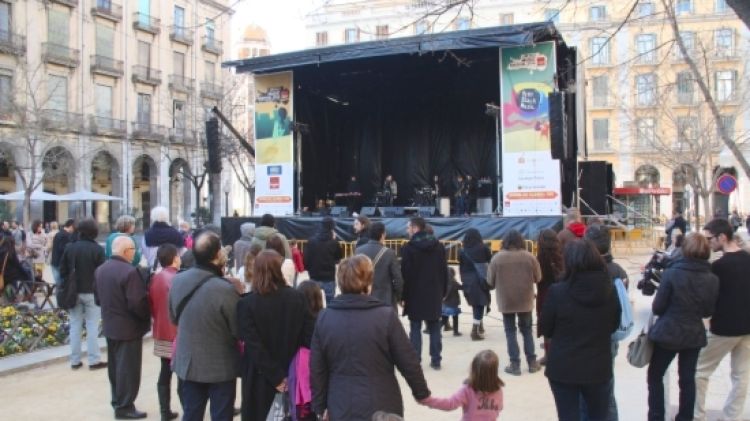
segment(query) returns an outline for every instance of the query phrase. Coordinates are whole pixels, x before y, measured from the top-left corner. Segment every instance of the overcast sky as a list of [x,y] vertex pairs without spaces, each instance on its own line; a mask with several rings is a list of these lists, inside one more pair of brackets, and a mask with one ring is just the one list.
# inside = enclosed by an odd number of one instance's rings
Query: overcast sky
[[232,37],[238,36],[248,24],[255,24],[264,28],[267,32],[271,45],[271,50],[273,54],[304,49],[308,44],[305,39],[304,17],[310,8],[311,0],[242,0],[233,7],[236,11],[232,18]]

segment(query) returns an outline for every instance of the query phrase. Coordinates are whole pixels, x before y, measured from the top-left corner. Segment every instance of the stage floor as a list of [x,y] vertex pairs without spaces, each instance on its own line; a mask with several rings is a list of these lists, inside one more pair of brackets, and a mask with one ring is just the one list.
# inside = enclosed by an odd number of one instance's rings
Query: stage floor
[[[500,240],[510,229],[515,229],[521,232],[526,239],[535,240],[541,230],[548,228],[558,229],[562,227],[562,216],[507,217],[482,216],[472,217],[442,217],[424,218],[432,226],[436,236],[441,240],[462,240],[465,233],[469,228],[476,228],[485,240]],[[323,217],[276,217],[276,228],[289,239],[307,240],[319,231]],[[247,222],[254,222],[257,227],[260,223],[260,217],[242,217],[238,218],[222,218],[221,226],[223,243],[232,245],[240,236],[240,224]],[[369,219],[373,222],[379,221],[386,225],[386,238],[391,239],[408,238],[406,228],[409,217],[375,217]],[[339,239],[346,241],[352,241],[356,239],[353,230],[353,224],[354,218],[334,218],[335,224],[335,231]]]

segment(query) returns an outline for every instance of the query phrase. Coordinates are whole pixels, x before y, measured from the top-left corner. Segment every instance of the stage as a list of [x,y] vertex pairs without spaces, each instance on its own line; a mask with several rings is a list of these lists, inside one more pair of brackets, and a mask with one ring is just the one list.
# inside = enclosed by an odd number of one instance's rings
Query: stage
[[[510,229],[515,229],[521,232],[527,239],[535,241],[540,231],[547,228],[552,228],[558,230],[563,226],[561,216],[511,217],[479,216],[473,217],[444,217],[424,218],[432,226],[438,239],[443,240],[462,240],[465,233],[469,228],[478,229],[484,240],[500,240]],[[276,228],[289,239],[307,240],[319,231],[323,217],[276,217]],[[246,217],[244,218],[221,218],[222,243],[230,245],[240,238],[240,224],[247,222],[252,222],[259,226],[261,217]],[[406,228],[409,217],[378,218],[369,218],[373,222],[383,222],[386,227],[386,239],[399,239],[408,238]],[[356,239],[352,228],[354,218],[334,218],[336,235],[341,241],[352,241]]]

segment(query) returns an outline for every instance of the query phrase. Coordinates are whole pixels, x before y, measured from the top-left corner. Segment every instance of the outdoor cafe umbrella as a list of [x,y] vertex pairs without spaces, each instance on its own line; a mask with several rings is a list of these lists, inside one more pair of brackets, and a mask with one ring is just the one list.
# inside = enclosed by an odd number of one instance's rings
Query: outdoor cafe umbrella
[[60,201],[122,201],[124,198],[104,194],[85,190],[78,191],[58,196]]
[[[37,189],[31,195],[31,201],[59,201],[63,200],[60,196],[50,193],[45,192]],[[0,200],[15,201],[23,201],[24,199],[25,191],[16,191],[8,194],[0,195]]]

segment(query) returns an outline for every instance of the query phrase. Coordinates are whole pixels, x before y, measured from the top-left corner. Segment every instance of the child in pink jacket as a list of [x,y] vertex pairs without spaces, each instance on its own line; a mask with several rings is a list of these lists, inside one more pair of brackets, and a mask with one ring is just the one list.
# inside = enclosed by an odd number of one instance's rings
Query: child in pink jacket
[[505,384],[498,376],[499,359],[496,353],[490,350],[485,350],[478,353],[473,359],[469,377],[458,391],[448,398],[439,398],[431,396],[419,402],[433,409],[449,411],[453,410],[461,406],[463,411],[462,421],[483,421],[496,420],[503,407],[503,399],[502,388]]

